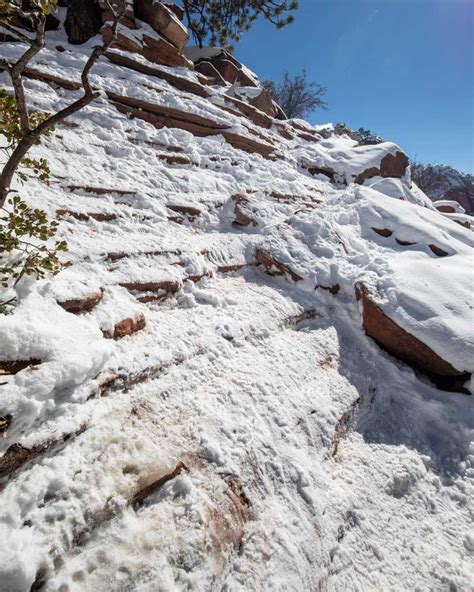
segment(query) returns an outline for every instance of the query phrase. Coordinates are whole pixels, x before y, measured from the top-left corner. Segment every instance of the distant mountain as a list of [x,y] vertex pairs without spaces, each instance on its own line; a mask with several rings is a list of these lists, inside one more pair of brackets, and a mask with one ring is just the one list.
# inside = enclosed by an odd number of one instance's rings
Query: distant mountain
[[417,185],[430,199],[435,200],[446,199],[456,201],[465,209],[468,214],[474,214],[474,175],[461,172],[448,165],[440,164],[439,165],[429,164],[425,165],[416,163],[411,165],[411,169],[412,179]]

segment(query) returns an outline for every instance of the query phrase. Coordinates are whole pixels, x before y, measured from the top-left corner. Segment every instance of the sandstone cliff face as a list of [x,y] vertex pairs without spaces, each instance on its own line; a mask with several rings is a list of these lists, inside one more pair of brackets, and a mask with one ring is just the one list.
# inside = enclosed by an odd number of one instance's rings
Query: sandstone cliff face
[[[0,553],[0,574],[11,590],[108,590],[115,580],[125,589],[323,590],[436,588],[441,580],[461,590],[471,585],[465,555],[473,546],[465,527],[472,511],[469,436],[474,428],[469,397],[474,348],[469,269],[473,237],[461,212],[445,203],[436,206],[412,184],[407,157],[399,146],[389,142],[361,146],[348,138],[324,137],[317,126],[286,118],[262,90],[255,74],[219,48],[186,48],[187,33],[171,3],[129,1],[117,43],[98,64],[91,79],[103,96],[60,128],[34,154],[50,161],[52,176],[47,186],[31,178],[20,190],[22,197],[60,219],[60,237],[68,240],[73,266],[54,279],[20,286],[15,314],[0,318],[1,535],[12,547]],[[65,10],[59,10],[60,24],[27,72],[26,86],[34,108],[54,110],[80,96],[79,74],[91,47],[68,45],[62,25]],[[2,55],[13,61],[23,48],[17,42],[2,43]],[[107,36],[109,16],[104,6],[102,35]],[[405,541],[424,541],[407,555]]]

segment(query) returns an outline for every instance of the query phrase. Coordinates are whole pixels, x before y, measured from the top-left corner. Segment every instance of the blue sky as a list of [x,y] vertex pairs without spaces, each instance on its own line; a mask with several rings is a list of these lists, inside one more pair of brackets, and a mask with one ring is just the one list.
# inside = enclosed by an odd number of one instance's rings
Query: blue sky
[[286,68],[292,74],[306,67],[308,78],[327,86],[328,111],[315,111],[308,119],[313,123],[344,122],[351,127],[365,127],[387,139],[399,143],[411,157],[423,162],[447,163],[466,172],[473,172],[473,146],[474,0],[301,0],[294,24],[279,32],[265,20],[258,21],[235,48],[235,56],[256,72],[261,79],[279,79]]

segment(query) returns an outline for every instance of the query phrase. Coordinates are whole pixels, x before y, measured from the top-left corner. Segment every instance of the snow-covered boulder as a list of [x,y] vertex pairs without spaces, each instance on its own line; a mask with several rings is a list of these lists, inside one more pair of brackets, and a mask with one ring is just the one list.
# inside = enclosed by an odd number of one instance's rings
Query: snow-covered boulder
[[373,177],[392,178],[402,178],[406,173],[409,163],[408,156],[395,144],[386,142],[375,145],[359,146],[354,140],[333,137],[327,140],[323,140],[310,151],[306,149],[302,157],[301,165],[312,174],[324,174],[334,179],[343,181],[347,184],[354,182],[360,184]]

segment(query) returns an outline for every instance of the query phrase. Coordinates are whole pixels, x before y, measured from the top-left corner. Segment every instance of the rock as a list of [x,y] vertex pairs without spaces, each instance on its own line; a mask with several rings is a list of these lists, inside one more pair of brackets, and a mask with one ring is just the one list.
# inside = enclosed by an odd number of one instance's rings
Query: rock
[[217,69],[213,65],[210,61],[201,61],[195,65],[195,70],[198,72],[211,79],[213,83],[217,86],[226,86],[226,82]]
[[[273,122],[272,118],[248,103],[236,97],[232,97],[226,94],[224,102],[232,104],[236,109],[229,109],[224,107],[220,107],[230,112],[247,118],[257,125],[266,129],[271,129]],[[288,139],[292,139],[291,135]]]
[[93,309],[98,303],[102,301],[104,292],[101,290],[100,292],[88,294],[81,297],[75,299],[71,299],[64,301],[58,301],[58,303],[61,307],[67,311],[75,314],[89,311]]
[[269,116],[273,118],[277,116],[278,112],[275,106],[275,104],[270,94],[267,90],[262,88],[260,93],[257,95],[249,98],[248,101],[251,105],[262,111]]
[[188,41],[189,35],[186,29],[182,24],[173,11],[157,0],[136,0],[135,6],[136,6],[137,17],[147,23],[158,33],[162,36],[180,52]]
[[471,205],[471,197],[472,193],[468,192],[470,191],[459,188],[451,188],[443,195],[443,199],[448,200],[454,201],[460,204],[460,205],[464,210],[467,214],[473,214],[473,209]]
[[116,219],[116,214],[112,213],[100,212],[89,212],[85,213],[81,212],[77,212],[65,209],[58,209],[56,212],[56,216],[59,218],[63,218],[69,216],[81,221],[88,221],[91,219],[102,222],[107,221],[111,221]]
[[237,80],[239,76],[239,69],[233,62],[228,59],[218,58],[211,58],[211,63],[214,67],[219,73],[224,80],[233,85]]
[[202,210],[198,208],[192,206],[176,204],[167,204],[167,207],[173,211],[187,216],[195,217],[199,216],[202,212]]
[[[137,30],[139,26],[136,21],[135,17],[133,0],[114,0],[114,4],[116,12],[119,13],[123,11],[123,14],[120,20],[120,25],[127,28]],[[102,23],[113,22],[114,16],[110,8],[108,0],[99,0],[99,5],[101,12]]]
[[381,348],[396,358],[405,362],[415,370],[423,372],[436,384],[444,390],[462,390],[462,384],[469,379],[470,375],[455,368],[448,362],[443,359],[427,345],[398,325],[395,321],[388,317],[376,302],[374,298],[363,284],[358,284],[356,290],[357,296],[362,302],[363,327],[367,335],[371,337]]
[[184,77],[179,76],[140,62],[132,59],[132,57],[123,55],[112,51],[107,51],[106,56],[112,63],[152,76],[165,80],[177,89],[192,93],[202,97],[207,97],[209,93],[202,84],[195,82]]
[[393,232],[393,231],[390,230],[385,228],[380,229],[378,228],[372,227],[372,230],[379,235],[386,238],[392,236]]
[[234,203],[234,217],[235,215],[234,224],[242,226],[257,226],[257,222],[250,216],[244,211],[245,207],[249,205],[249,201],[246,196],[239,194],[235,194],[231,198]]
[[41,364],[41,360],[34,358],[24,360],[16,360],[12,361],[8,360],[0,360],[0,375],[13,375],[28,367],[33,366],[37,366]]
[[355,182],[361,185],[367,179],[375,176],[401,178],[404,174],[409,164],[409,160],[406,154],[400,151],[396,151],[395,155],[388,153],[383,157],[378,168],[376,167],[371,167],[362,172],[356,177]]
[[14,443],[8,448],[0,459],[0,479],[12,473],[23,465],[31,458],[33,454],[32,450],[25,447],[19,443]]
[[[119,30],[116,35],[116,39],[111,45],[112,48],[117,48],[121,50],[142,55],[143,49],[143,44],[137,39],[133,39],[126,35],[125,35]],[[112,33],[112,27],[110,22],[106,22],[101,30],[102,36],[104,41],[107,42],[110,40]]]
[[[143,33],[141,40],[136,36],[128,35],[124,34],[123,29],[117,32],[116,40],[110,47],[133,53],[136,53],[143,56],[149,61],[160,65],[164,65],[170,67],[184,67],[189,69],[193,69],[193,64],[182,55],[175,46],[162,37],[158,36],[156,37]],[[103,38],[106,42],[110,39],[112,32],[111,23],[106,22],[101,31]]]
[[150,292],[159,292],[174,293],[178,291],[180,287],[180,283],[176,280],[164,280],[157,282],[130,282],[120,283],[121,286],[131,291]]
[[294,272],[285,265],[277,261],[267,250],[263,249],[258,249],[256,257],[257,261],[262,264],[270,275],[285,275],[290,276],[292,280],[296,281],[300,281],[303,279],[301,276]]
[[160,153],[156,156],[161,160],[163,160],[169,164],[174,165],[192,165],[193,161],[189,157],[184,155],[164,153]]
[[440,257],[444,257],[449,255],[449,253],[445,251],[441,248],[434,244],[430,244],[428,245],[431,251],[436,255]]
[[146,319],[142,312],[138,318],[126,318],[115,324],[113,332],[108,331],[104,331],[104,337],[108,338],[112,338],[116,340],[120,339],[127,336],[131,335],[145,328],[146,324]]
[[120,95],[107,91],[107,95],[113,102],[125,105],[166,118],[185,123],[198,126],[212,130],[224,130],[227,126],[219,122],[204,116],[191,113],[181,110],[177,108],[161,104],[151,103],[138,98]]

